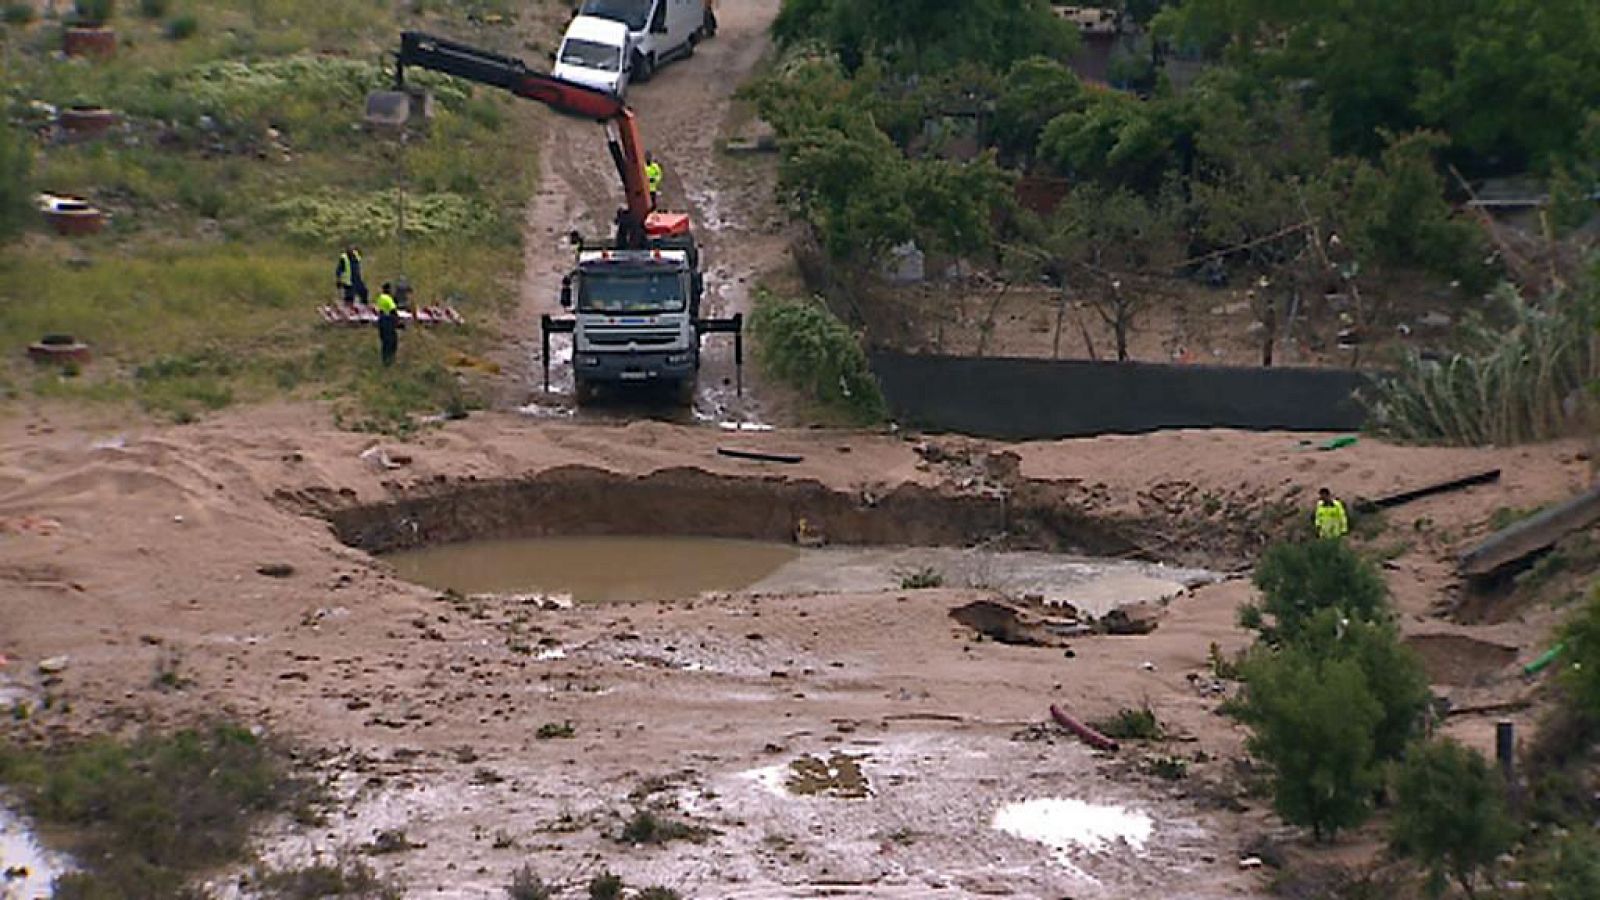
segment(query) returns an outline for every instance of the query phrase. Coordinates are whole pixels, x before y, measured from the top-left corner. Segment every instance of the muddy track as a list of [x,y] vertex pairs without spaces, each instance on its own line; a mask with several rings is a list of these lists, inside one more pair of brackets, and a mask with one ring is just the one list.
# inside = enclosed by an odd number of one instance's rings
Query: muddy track
[[[788,252],[783,237],[771,233],[773,199],[769,182],[733,177],[718,156],[717,144],[735,92],[761,61],[769,45],[767,31],[781,4],[776,0],[749,0],[723,7],[717,37],[702,43],[692,57],[668,64],[648,83],[630,87],[628,101],[638,117],[643,139],[665,169],[662,206],[690,212],[706,252],[708,314],[722,316],[749,310],[749,287],[757,274],[770,268]],[[519,305],[508,346],[499,361],[513,381],[503,386],[497,405],[516,407],[535,401],[563,415],[571,405],[570,347],[561,338],[552,353],[551,396],[542,396],[539,316],[562,312],[557,301],[560,279],[572,262],[565,236],[574,230],[591,235],[610,233],[613,213],[621,202],[621,191],[598,125],[551,117],[540,157],[540,188],[530,204],[525,224],[526,250]],[[760,406],[752,396],[736,396],[732,341],[721,336],[706,341],[704,363],[693,411],[623,401],[581,411],[585,419],[612,420],[647,416],[685,421],[757,420]]]

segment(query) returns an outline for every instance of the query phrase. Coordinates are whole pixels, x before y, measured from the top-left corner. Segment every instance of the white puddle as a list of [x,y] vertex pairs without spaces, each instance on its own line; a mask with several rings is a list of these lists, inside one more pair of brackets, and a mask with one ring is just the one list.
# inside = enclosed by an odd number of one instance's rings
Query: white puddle
[[1023,839],[1045,844],[1063,856],[1072,850],[1101,851],[1118,842],[1124,842],[1137,850],[1142,850],[1151,835],[1153,824],[1150,816],[1118,806],[1095,805],[1072,799],[1042,798],[1009,804],[997,810],[991,823],[993,828]]
[[53,879],[72,868],[66,858],[43,849],[23,820],[0,806],[0,900],[42,900],[51,896]]

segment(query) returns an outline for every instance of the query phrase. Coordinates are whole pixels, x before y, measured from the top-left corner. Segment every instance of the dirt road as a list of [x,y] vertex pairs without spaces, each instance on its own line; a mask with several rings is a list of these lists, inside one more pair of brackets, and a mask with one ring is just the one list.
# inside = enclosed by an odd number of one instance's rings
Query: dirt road
[[[735,93],[761,61],[769,45],[767,30],[780,5],[779,0],[747,0],[722,6],[717,37],[701,44],[693,56],[664,66],[649,83],[631,86],[628,96],[647,147],[665,167],[662,208],[689,211],[705,254],[708,316],[748,312],[754,276],[781,263],[787,246],[774,212],[771,181],[734,171],[716,149]],[[572,256],[564,237],[575,230],[588,235],[610,234],[613,213],[621,204],[621,189],[600,126],[550,117],[549,138],[541,149],[541,185],[528,211],[526,260],[513,356],[504,363],[522,388],[512,385],[507,396],[520,406],[541,386],[539,315],[562,313],[557,301],[561,276],[570,269]],[[736,397],[732,340],[719,335],[706,341],[704,362],[692,419],[707,421],[754,421],[761,417],[754,396]],[[597,410],[585,410],[586,418],[616,421],[646,415],[685,420],[692,417],[671,409],[614,401]],[[570,347],[562,337],[552,355],[552,390],[557,397],[540,400],[561,410],[571,393]]]

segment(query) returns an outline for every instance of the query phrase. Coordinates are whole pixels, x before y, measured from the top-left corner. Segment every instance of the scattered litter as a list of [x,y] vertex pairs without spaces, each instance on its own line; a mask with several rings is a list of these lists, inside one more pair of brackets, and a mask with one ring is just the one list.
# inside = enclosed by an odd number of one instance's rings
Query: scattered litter
[[121,435],[96,441],[91,444],[91,449],[96,450],[120,450],[125,448],[126,444],[125,438]]
[[283,579],[291,577],[296,571],[293,565],[285,563],[271,563],[261,565],[256,568],[256,572],[265,577]]
[[43,674],[57,674],[66,670],[70,661],[70,657],[66,655],[61,655],[42,660],[38,665],[38,671]]
[[774,430],[773,426],[763,423],[746,421],[742,422],[728,421],[720,421],[717,426],[722,430],[736,432],[770,432]]
[[[398,457],[392,457],[377,444],[360,453],[359,458],[367,463],[376,470],[391,470],[399,468],[404,464]],[[410,462],[409,457],[404,457],[405,462]]]
[[1239,868],[1242,870],[1252,870],[1262,868],[1265,862],[1259,857],[1251,856],[1239,859]]
[[1316,445],[1317,450],[1322,451],[1331,451],[1340,449],[1357,444],[1359,440],[1358,436],[1349,435],[1332,438]]
[[1154,663],[1150,661],[1145,661],[1140,664],[1140,668],[1145,671],[1152,672],[1156,671],[1156,667]]

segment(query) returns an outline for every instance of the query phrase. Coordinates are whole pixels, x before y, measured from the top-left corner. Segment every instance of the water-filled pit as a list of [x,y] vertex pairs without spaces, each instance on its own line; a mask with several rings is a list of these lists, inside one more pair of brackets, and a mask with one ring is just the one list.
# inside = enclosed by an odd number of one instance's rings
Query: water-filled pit
[[1039,552],[1001,551],[939,547],[830,547],[807,549],[790,544],[713,538],[654,536],[606,536],[484,540],[444,544],[386,555],[399,577],[431,588],[469,594],[533,593],[570,596],[577,603],[640,602],[694,598],[704,593],[800,594],[893,591],[911,586],[973,588],[1035,596],[1047,604],[1067,604],[1095,616],[1134,602],[1160,601],[1215,577],[1203,570]]

